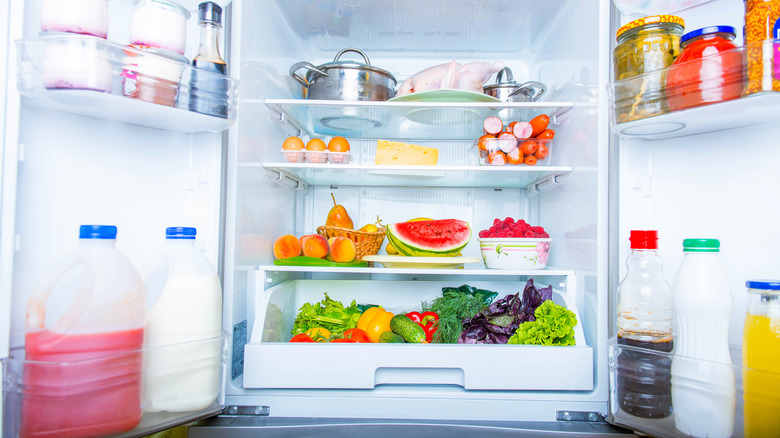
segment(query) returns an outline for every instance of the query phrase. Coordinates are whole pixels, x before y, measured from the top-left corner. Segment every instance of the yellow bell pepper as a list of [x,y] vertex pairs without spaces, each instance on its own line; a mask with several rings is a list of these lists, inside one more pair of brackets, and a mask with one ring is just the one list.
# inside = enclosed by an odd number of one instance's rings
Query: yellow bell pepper
[[380,307],[373,307],[366,310],[361,316],[356,327],[363,330],[367,333],[370,341],[374,343],[378,342],[381,334],[385,331],[390,331],[390,321],[393,317],[395,315],[391,312],[386,311]]

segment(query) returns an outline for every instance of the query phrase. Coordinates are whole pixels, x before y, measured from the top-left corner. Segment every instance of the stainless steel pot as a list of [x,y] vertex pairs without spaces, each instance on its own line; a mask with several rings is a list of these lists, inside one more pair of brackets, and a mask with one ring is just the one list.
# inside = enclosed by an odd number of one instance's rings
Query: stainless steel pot
[[[339,52],[332,62],[316,66],[306,62],[300,62],[291,66],[289,72],[292,77],[303,86],[303,96],[307,99],[353,101],[385,101],[395,96],[395,89],[397,82],[391,73],[383,69],[372,66],[366,54],[360,50],[352,48],[347,48]],[[366,63],[351,61],[339,61],[340,56],[348,52],[354,52],[360,54]],[[300,76],[297,71],[303,69],[309,70],[304,77]]]
[[[534,81],[530,81],[520,84],[514,81],[511,70],[507,67],[497,73],[496,80],[496,84],[488,85],[483,87],[483,92],[504,102],[531,102],[536,101],[542,96],[546,89],[545,85],[539,82]],[[503,75],[506,71],[506,82],[503,81]]]

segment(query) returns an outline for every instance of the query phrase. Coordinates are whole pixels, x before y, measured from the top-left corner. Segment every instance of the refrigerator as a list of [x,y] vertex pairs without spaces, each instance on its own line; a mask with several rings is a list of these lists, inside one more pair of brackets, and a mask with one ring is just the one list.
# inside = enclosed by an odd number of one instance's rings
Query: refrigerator
[[[0,219],[0,351],[6,358],[23,348],[28,293],[52,263],[76,247],[79,224],[112,224],[118,227],[117,246],[145,277],[163,248],[165,227],[197,227],[197,247],[218,270],[222,283],[223,346],[220,396],[209,408],[193,412],[146,414],[138,427],[120,436],[140,436],[187,423],[189,436],[310,436],[408,433],[429,436],[493,433],[508,436],[566,436],[578,434],[632,436],[636,432],[681,437],[673,424],[614,415],[616,285],[625,274],[630,229],[658,229],[664,277],[671,284],[682,259],[683,238],[717,237],[734,302],[728,333],[737,372],[746,302],[745,279],[775,278],[780,257],[772,244],[780,240],[773,198],[780,183],[771,163],[778,161],[777,93],[768,93],[634,121],[622,126],[614,121],[612,52],[618,27],[649,14],[674,14],[684,18],[686,31],[712,25],[734,25],[742,43],[745,5],[735,0],[642,1],[620,0],[456,0],[423,2],[406,0],[224,0],[221,52],[228,65],[227,117],[197,113],[182,105],[187,88],[180,84],[178,104],[167,105],[122,96],[126,78],[113,70],[113,91],[46,89],[42,79],[48,47],[66,37],[40,34],[41,1],[4,1],[0,42],[0,101],[4,102]],[[521,291],[528,280],[553,288],[553,299],[576,313],[575,346],[320,344],[287,343],[298,308],[328,296],[340,302],[379,305],[396,312],[412,311],[441,295],[443,288],[467,285],[498,292],[498,298]],[[482,262],[442,268],[416,265],[357,267],[282,266],[274,264],[273,243],[278,236],[316,234],[335,201],[346,208],[356,227],[381,221],[385,225],[420,217],[466,220],[474,233],[461,255],[482,260],[477,233],[507,216],[544,227],[553,241],[545,270],[487,270]],[[350,101],[309,99],[290,71],[300,61],[316,66],[336,61],[343,49],[360,49],[339,56],[389,71],[399,84],[419,71],[439,64],[501,61],[519,82],[538,81],[547,87],[538,101],[508,103],[484,101],[471,95],[442,100]],[[544,113],[556,131],[547,160],[534,166],[483,166],[476,143],[487,116],[525,122]],[[351,147],[349,163],[287,162],[281,144],[291,135],[303,139],[345,137]],[[384,139],[438,149],[437,165],[375,165],[377,142]],[[111,0],[105,51],[120,63],[127,56],[133,1]],[[15,436],[19,413],[8,394],[24,392],[5,377],[4,436]],[[198,49],[197,0],[178,1],[194,16],[188,20],[185,56],[191,61]],[[739,405],[733,436],[741,436]]]

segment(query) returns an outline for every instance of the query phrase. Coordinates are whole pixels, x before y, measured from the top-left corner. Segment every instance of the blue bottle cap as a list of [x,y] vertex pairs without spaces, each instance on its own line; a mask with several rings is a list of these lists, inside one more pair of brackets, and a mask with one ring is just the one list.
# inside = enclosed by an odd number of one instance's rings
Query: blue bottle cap
[[747,280],[746,283],[746,287],[750,289],[769,290],[780,291],[780,280]]
[[110,225],[80,225],[79,238],[82,239],[116,239],[117,231],[117,227]]
[[687,33],[682,36],[680,40],[681,45],[689,40],[703,35],[715,33],[726,33],[732,35],[732,37],[736,37],[736,32],[734,27],[730,26],[710,26],[702,28]]
[[196,235],[196,228],[192,227],[170,227],[166,229],[166,239],[195,239]]

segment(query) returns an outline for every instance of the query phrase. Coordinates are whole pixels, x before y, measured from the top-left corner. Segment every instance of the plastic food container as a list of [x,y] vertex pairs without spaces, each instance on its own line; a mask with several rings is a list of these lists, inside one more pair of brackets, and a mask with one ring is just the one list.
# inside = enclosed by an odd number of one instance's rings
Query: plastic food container
[[105,39],[107,35],[108,23],[108,11],[107,0],[43,0],[41,5],[40,26],[42,31],[51,31],[75,33],[95,36]]
[[350,160],[351,156],[351,152],[334,152],[328,151],[328,162],[335,164],[348,164]]
[[127,55],[124,60],[122,75],[124,79],[123,86],[123,94],[128,97],[135,98],[145,101],[168,106],[176,106],[179,84],[183,71],[188,65],[188,60],[183,56],[167,50],[136,46],[131,46],[125,51]]
[[544,269],[547,264],[552,239],[548,238],[479,238],[480,249],[486,268],[491,269],[514,269],[518,270],[531,269]]
[[67,89],[90,90],[105,92],[112,92],[112,71],[110,50],[105,44],[103,39],[90,36],[74,35],[56,32],[45,32],[41,39],[46,41],[41,68],[43,84],[46,89]]
[[327,156],[327,151],[305,151],[305,158],[307,162],[320,164],[326,162]]
[[300,150],[287,150],[281,149],[282,155],[285,160],[290,163],[300,163],[304,161],[305,157],[306,151],[302,149]]
[[164,0],[134,0],[135,8],[132,19],[130,33],[130,44],[165,49],[173,51],[183,55],[185,51],[186,39],[186,22],[190,16],[189,11],[175,2]]
[[547,165],[550,161],[550,155],[553,139],[508,139],[488,138],[475,141],[474,149],[478,152],[480,165]]

